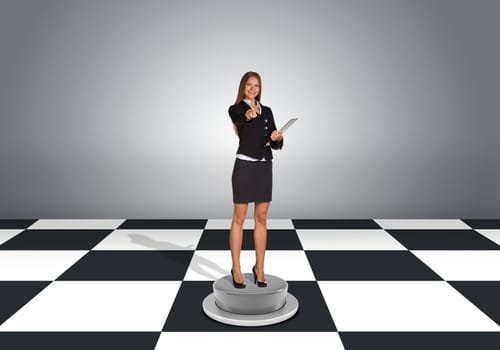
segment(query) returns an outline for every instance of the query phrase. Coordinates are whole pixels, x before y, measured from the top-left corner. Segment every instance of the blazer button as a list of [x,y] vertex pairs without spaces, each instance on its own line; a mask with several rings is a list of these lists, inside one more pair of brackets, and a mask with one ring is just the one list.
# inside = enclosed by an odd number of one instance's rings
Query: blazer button
[[266,126],[265,129],[266,130],[269,128]]
[[268,121],[266,118],[265,120],[266,124]]

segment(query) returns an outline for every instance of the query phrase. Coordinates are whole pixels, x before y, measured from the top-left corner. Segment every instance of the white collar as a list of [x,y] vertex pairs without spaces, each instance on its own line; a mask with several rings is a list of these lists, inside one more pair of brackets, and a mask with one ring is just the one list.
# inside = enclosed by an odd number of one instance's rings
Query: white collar
[[[243,101],[249,105],[251,105],[251,101],[248,99],[243,99]],[[260,106],[260,104],[258,100],[255,100],[256,103],[259,108]]]

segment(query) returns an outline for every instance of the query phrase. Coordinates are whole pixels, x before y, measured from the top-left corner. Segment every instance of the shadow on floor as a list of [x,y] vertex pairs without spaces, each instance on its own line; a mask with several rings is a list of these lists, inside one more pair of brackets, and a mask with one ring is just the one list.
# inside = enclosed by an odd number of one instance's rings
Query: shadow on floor
[[[193,244],[185,246],[166,241],[158,241],[144,235],[132,233],[128,235],[130,238],[132,243],[160,251],[167,251],[194,250],[196,246]],[[215,272],[224,276],[229,274],[230,272],[224,269],[214,262],[204,257],[197,255],[193,255],[189,268],[195,272],[211,280],[216,280],[222,276],[211,273]]]

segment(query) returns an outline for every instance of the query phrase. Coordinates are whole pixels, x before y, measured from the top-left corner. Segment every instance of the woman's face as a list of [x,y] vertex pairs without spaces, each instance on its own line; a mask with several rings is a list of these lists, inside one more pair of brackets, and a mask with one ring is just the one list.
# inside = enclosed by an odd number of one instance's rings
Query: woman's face
[[246,80],[246,82],[244,91],[245,97],[245,99],[248,99],[253,100],[259,95],[260,91],[260,87],[258,79],[253,76]]

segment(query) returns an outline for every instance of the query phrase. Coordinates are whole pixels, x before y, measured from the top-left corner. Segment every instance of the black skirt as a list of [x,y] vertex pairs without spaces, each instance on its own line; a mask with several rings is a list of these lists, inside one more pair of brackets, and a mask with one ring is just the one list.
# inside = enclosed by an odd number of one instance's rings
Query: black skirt
[[232,174],[233,203],[270,202],[272,199],[272,161],[249,161],[236,158]]

